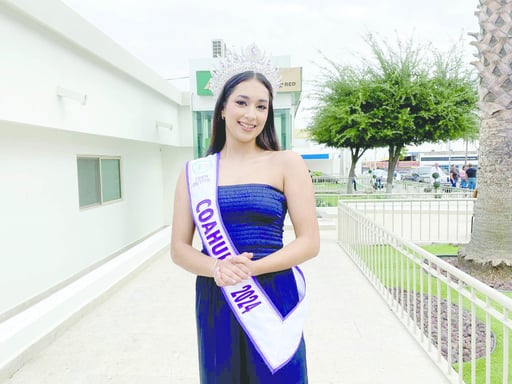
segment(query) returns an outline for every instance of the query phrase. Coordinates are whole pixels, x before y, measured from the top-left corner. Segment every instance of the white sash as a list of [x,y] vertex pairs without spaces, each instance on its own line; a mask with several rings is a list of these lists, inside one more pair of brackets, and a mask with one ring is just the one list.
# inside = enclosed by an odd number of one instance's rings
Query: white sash
[[[222,287],[222,291],[236,318],[273,374],[289,362],[297,350],[301,341],[306,313],[305,291],[306,286],[303,273],[297,266],[293,270],[299,296],[299,301],[291,312],[283,318],[257,280],[253,277],[233,286]],[[193,217],[199,234],[210,256],[222,259],[230,255],[235,255],[239,254],[232,242],[223,224],[217,200],[218,158],[218,154],[214,154],[187,163],[187,180]]]

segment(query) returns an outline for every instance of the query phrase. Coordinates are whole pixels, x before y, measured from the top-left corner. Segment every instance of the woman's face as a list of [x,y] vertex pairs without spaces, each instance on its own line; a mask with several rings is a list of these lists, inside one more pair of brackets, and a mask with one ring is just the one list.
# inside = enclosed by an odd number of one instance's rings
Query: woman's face
[[221,113],[225,119],[226,131],[226,140],[233,140],[243,142],[248,142],[254,140],[262,131],[265,125],[268,115],[269,103],[269,93],[266,87],[256,79],[252,79],[240,83],[235,88],[227,100],[224,108]]

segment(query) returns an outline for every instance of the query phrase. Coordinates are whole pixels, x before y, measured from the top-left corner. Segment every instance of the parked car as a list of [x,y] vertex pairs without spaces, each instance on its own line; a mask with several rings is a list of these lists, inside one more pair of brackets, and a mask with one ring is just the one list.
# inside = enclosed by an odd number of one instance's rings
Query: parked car
[[[410,174],[403,175],[402,180],[406,180],[427,183],[432,183],[432,175],[430,166],[422,166],[411,170]],[[449,177],[441,168],[440,172],[440,176],[438,181],[440,182],[442,186],[447,186],[451,185],[449,179]]]
[[407,172],[403,172],[401,175],[401,180],[404,181],[411,181],[418,182],[419,180],[419,175],[415,170],[411,170]]

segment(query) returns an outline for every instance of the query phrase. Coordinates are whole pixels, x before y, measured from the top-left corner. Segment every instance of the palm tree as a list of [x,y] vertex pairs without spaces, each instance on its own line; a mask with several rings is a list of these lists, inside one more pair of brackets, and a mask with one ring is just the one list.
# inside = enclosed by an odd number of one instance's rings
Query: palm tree
[[477,179],[478,196],[474,210],[474,224],[470,243],[461,249],[460,257],[493,266],[504,265],[512,266],[512,95],[512,0],[479,0],[480,6],[475,15],[479,18],[480,32],[472,34],[477,40],[471,43],[478,49],[479,60],[473,63],[478,70],[480,79],[479,92],[480,127],[479,142],[479,157]]

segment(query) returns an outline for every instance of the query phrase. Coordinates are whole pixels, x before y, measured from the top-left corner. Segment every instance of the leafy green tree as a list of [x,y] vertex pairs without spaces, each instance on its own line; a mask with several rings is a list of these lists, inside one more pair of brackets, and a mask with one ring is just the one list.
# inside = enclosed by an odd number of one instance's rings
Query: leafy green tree
[[[316,141],[338,148],[349,148],[353,154],[356,148],[388,147],[389,157],[387,192],[391,191],[394,170],[404,147],[408,145],[417,145],[427,142],[435,142],[473,137],[477,131],[477,119],[475,114],[477,97],[476,83],[470,72],[464,69],[460,51],[454,49],[444,56],[428,46],[416,46],[411,40],[404,44],[397,40],[397,48],[393,48],[388,44],[379,42],[371,34],[365,39],[372,51],[372,60],[363,60],[361,69],[342,67],[328,60],[331,68],[326,81],[319,85],[317,92],[320,102],[310,128],[312,136]],[[350,97],[339,97],[338,89],[351,89]],[[335,131],[331,134],[324,132],[329,126]],[[324,123],[328,115],[329,124]]]
[[[369,116],[360,108],[368,95],[367,82],[363,75],[348,67],[342,68],[332,62],[332,71],[326,73],[326,78],[322,85],[322,92],[319,98],[321,106],[315,113],[313,123],[310,127],[310,133],[317,142],[336,148],[349,148],[351,155],[351,164],[349,172],[349,181],[355,177],[355,165],[367,149],[379,146],[379,142],[373,140],[378,137],[372,132],[373,126],[368,122]],[[352,193],[353,185],[349,182],[347,186],[347,193]]]

